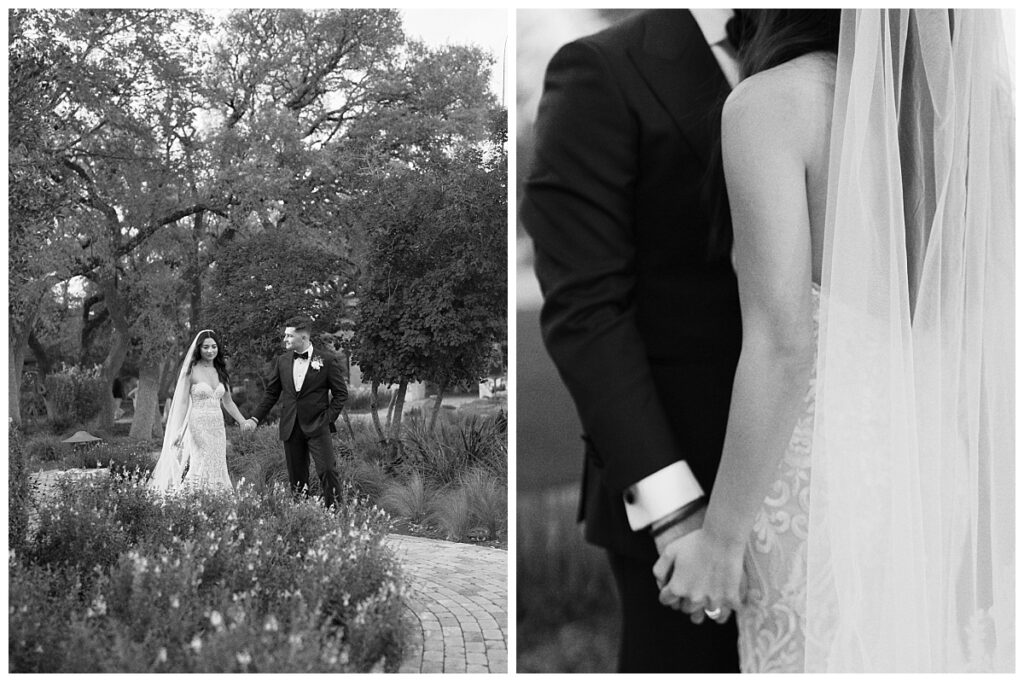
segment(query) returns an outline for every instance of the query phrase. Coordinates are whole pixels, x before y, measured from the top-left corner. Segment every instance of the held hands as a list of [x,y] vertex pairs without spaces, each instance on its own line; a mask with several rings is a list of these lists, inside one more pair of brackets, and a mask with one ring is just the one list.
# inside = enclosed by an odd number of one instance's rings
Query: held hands
[[718,609],[718,616],[712,619],[721,624],[728,619],[731,611],[739,607],[745,592],[743,565],[745,543],[717,539],[704,528],[673,540],[661,551],[661,555],[654,567],[654,574],[661,592],[659,598],[662,604],[688,613],[694,623],[701,623],[707,615],[705,609],[713,613]]
[[254,418],[251,417],[246,420],[240,424],[240,429],[243,431],[253,431],[257,428],[257,423]]

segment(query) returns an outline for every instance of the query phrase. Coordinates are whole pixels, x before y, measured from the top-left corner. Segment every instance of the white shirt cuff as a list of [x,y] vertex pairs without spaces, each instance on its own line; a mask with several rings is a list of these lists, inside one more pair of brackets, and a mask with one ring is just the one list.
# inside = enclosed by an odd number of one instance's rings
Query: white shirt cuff
[[654,522],[677,510],[702,496],[704,492],[685,461],[678,461],[648,476],[627,488],[623,495],[627,518],[632,530],[639,531],[649,526]]

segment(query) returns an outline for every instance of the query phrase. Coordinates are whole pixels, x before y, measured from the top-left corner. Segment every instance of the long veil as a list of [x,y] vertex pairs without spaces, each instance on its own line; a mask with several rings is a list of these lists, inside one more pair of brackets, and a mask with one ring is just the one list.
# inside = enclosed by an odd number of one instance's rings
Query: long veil
[[828,200],[808,544],[806,669],[810,671],[1014,671],[1014,81],[999,10],[843,10],[839,47]]
[[[185,468],[191,456],[191,439],[185,422],[190,400],[190,386],[188,371],[200,335],[207,330],[199,330],[185,354],[184,359],[178,374],[168,414],[160,456],[151,475],[149,486],[164,492],[173,491],[180,486]],[[181,447],[175,446],[174,441],[184,425],[186,430]]]

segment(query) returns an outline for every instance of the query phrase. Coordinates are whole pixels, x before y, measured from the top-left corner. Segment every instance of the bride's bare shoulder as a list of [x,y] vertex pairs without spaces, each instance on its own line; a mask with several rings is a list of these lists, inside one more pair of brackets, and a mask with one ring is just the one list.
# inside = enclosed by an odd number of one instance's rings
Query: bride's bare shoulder
[[816,146],[821,142],[820,136],[827,135],[828,125],[831,119],[835,78],[835,56],[827,53],[810,53],[756,74],[742,81],[729,96],[723,110],[723,135],[738,129],[783,139],[804,141]]

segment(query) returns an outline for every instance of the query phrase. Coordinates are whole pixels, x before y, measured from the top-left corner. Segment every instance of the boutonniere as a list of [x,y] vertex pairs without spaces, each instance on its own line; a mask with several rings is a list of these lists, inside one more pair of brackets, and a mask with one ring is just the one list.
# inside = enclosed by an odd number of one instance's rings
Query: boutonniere
[[323,358],[317,355],[314,355],[310,362],[310,368],[315,371],[319,371],[323,366]]

